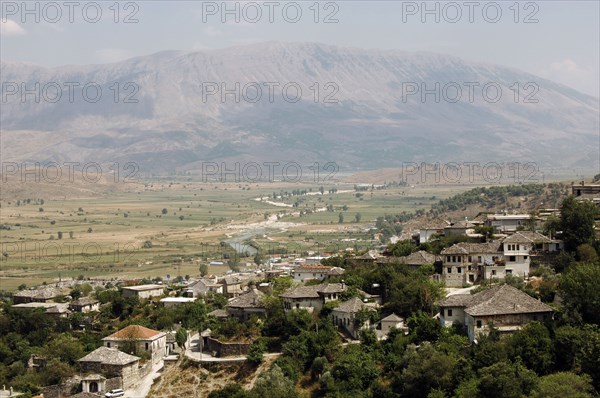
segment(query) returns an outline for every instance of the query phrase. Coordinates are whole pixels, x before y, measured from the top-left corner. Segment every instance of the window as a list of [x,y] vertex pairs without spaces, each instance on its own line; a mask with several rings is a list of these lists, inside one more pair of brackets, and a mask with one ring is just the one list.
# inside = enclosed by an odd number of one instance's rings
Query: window
[[482,261],[482,257],[480,256],[478,256],[478,263],[481,263]]
[[451,267],[447,267],[447,272],[449,275],[452,271],[452,268]]
[[517,244],[516,246],[516,250],[520,250],[520,245]]
[[513,273],[512,269],[506,269],[506,271],[505,271],[507,275],[512,275],[512,271]]
[[526,260],[528,259],[528,256],[523,256],[523,259]]
[[493,275],[491,276],[495,276],[496,274],[496,270],[492,270],[491,274]]
[[472,257],[470,256],[468,256],[468,261],[469,263],[472,262]]
[[476,324],[477,328],[481,328],[482,326],[482,322],[481,320],[477,320]]
[[461,267],[457,267],[457,273],[460,273],[458,274],[462,273],[462,268]]
[[469,265],[468,267],[468,271],[471,271],[472,270],[472,266]]
[[509,262],[515,262],[516,260],[516,256],[509,256]]
[[107,342],[107,348],[111,348],[111,343],[109,342]]
[[451,261],[451,256],[447,256],[446,261],[449,262]]
[[452,309],[448,309],[447,312],[448,316],[451,317],[452,315]]
[[145,349],[148,350],[149,348],[149,343],[146,342],[145,345]]
[[452,256],[452,262],[456,262],[456,256]]

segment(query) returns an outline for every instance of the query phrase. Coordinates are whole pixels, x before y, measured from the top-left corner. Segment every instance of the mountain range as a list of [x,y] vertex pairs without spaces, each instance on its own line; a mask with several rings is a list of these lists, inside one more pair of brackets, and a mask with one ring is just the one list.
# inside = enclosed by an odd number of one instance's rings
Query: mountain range
[[3,61],[1,65],[2,95],[1,129],[3,162],[137,162],[143,171],[158,172],[200,169],[202,162],[293,161],[301,164],[335,162],[345,171],[401,166],[404,162],[538,162],[541,166],[593,168],[598,163],[599,139],[599,100],[565,86],[509,67],[471,62],[450,55],[336,47],[322,44],[270,42],[223,49],[190,52],[167,51],[109,64],[76,66],[46,67]]

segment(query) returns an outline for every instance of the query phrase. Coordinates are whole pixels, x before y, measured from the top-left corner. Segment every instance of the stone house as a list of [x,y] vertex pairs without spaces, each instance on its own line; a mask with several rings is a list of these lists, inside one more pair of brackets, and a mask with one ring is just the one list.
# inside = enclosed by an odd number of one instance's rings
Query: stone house
[[436,218],[434,219],[428,220],[423,223],[419,226],[419,243],[425,243],[429,241],[433,235],[444,235],[444,229],[451,224],[447,221],[440,218]]
[[[123,382],[123,389],[126,389],[136,384],[139,380],[139,374],[138,370],[140,358],[123,352],[115,348],[109,348],[104,346],[98,348],[82,358],[78,360],[82,373],[89,373],[100,374],[106,377],[121,377]],[[84,392],[94,392],[92,390],[100,391],[101,385],[96,382],[94,386],[94,379],[87,385],[88,391]]]
[[248,319],[253,315],[264,316],[266,313],[266,308],[262,302],[265,296],[265,294],[254,288],[249,291],[230,301],[227,305],[227,312],[230,317],[235,317],[241,321],[244,321]]
[[408,334],[408,328],[405,323],[405,320],[393,313],[380,320],[377,330],[379,337],[387,336],[392,328],[398,329],[402,331],[406,334]]
[[336,267],[327,266],[321,265],[304,265],[298,267],[292,271],[292,275],[295,281],[300,282],[311,280],[318,280],[322,281],[331,276],[338,276],[343,274],[343,269]]
[[88,297],[83,297],[69,303],[69,309],[74,312],[78,312],[85,313],[95,311],[100,311],[100,303],[98,300]]
[[510,333],[518,330],[523,326],[532,321],[543,321],[552,317],[553,309],[540,301],[533,298],[520,290],[506,284],[493,287],[476,294],[459,294],[447,296],[439,302],[440,312],[440,321],[443,326],[450,326],[454,324],[462,325],[466,328],[470,341],[476,340],[478,336],[488,334],[492,327],[496,328],[500,333]]
[[289,289],[280,295],[286,312],[295,309],[305,309],[311,312],[315,311],[320,312],[324,304],[330,301],[337,300],[339,299],[341,293],[345,291],[346,287],[344,283],[323,283],[323,284],[308,286],[299,286]]
[[62,291],[58,288],[48,286],[38,288],[20,291],[14,294],[12,299],[14,304],[29,303],[33,302],[42,303],[50,302],[54,301],[57,297],[62,296]]
[[223,285],[223,289],[222,293],[229,298],[233,298],[237,297],[243,293],[243,283],[242,285],[243,280],[239,277],[230,275],[231,276],[225,276],[224,278],[220,279],[218,283]]
[[497,274],[504,270],[502,260],[503,253],[500,242],[476,243],[461,242],[441,251],[442,261],[442,281],[449,287],[461,287],[466,284],[472,284],[479,280],[483,275],[481,274],[482,270],[489,273],[490,277],[497,278],[502,276]]
[[152,362],[156,364],[166,355],[166,335],[167,334],[138,325],[130,325],[102,339],[103,345],[108,348],[127,349],[139,354],[145,352],[150,354]]
[[342,303],[331,311],[331,318],[336,326],[344,330],[354,339],[358,339],[360,330],[371,327],[369,319],[360,324],[357,323],[357,315],[361,310],[372,311],[376,311],[376,304],[372,303],[365,303],[360,298],[355,297]]

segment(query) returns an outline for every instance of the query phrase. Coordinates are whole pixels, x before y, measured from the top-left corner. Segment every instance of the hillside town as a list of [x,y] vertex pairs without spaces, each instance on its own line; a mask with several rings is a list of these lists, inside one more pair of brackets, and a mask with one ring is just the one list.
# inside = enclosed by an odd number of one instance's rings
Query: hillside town
[[[339,365],[334,358],[339,347],[364,347],[364,353],[348,351],[359,359],[372,350],[383,350],[381,356],[397,345],[405,356],[408,349],[433,350],[432,344],[445,344],[449,353],[471,347],[478,362],[482,347],[517,350],[522,364],[505,366],[525,366],[541,377],[555,369],[574,371],[597,388],[600,381],[598,300],[597,208],[600,186],[573,186],[573,195],[564,200],[560,209],[542,210],[538,214],[490,213],[454,221],[442,217],[422,218],[410,237],[360,253],[342,249],[336,253],[314,252],[297,255],[270,254],[259,264],[250,264],[222,275],[209,274],[210,267],[200,267],[200,273],[170,280],[128,280],[85,277],[63,280],[20,290],[4,298],[0,314],[2,366],[1,378],[11,381],[3,389],[0,397],[88,398],[104,396],[147,397],[155,380],[186,362],[206,366],[246,363],[257,365],[271,357],[291,382],[308,367],[331,366],[334,373]],[[547,329],[567,333],[571,321],[588,325],[578,331],[590,344],[561,341],[553,342]],[[400,374],[406,396],[422,396],[416,381]],[[320,382],[320,389],[342,388],[344,381]],[[198,263],[228,262],[222,258],[207,258]],[[578,367],[561,362],[568,354]],[[528,344],[538,345],[547,340],[548,347],[526,348]],[[545,364],[537,355],[551,355]],[[574,352],[584,350],[585,359]],[[314,364],[321,357],[324,365]],[[527,337],[534,341],[521,344]]]

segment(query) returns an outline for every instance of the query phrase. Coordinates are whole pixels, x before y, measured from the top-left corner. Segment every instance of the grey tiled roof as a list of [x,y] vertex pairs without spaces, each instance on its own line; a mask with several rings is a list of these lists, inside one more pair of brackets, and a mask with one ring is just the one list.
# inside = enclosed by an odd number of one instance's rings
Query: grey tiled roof
[[439,305],[442,307],[465,307],[465,312],[472,316],[479,316],[500,315],[530,313],[553,312],[552,308],[528,295],[520,290],[506,284],[497,286],[473,295],[452,295],[440,300]]
[[227,306],[235,308],[255,308],[264,307],[262,300],[266,295],[257,289],[253,289],[248,292],[243,294],[229,302]]
[[519,231],[504,239],[503,243],[535,243],[533,244],[542,243],[550,243],[554,241],[544,235],[537,232],[527,231]]
[[444,249],[441,253],[442,255],[455,254],[461,254],[465,255],[474,254],[493,254],[500,253],[500,242],[474,243],[460,242],[448,248]]
[[383,321],[396,322],[402,322],[405,320],[394,313],[393,313],[382,319],[381,318],[382,323]]
[[71,302],[70,304],[73,306],[83,306],[92,305],[98,303],[99,303],[99,301],[95,299],[88,297],[84,297],[80,298]]
[[372,305],[369,305],[358,298],[354,296],[354,298],[348,300],[342,303],[337,307],[333,310],[336,311],[348,313],[356,313],[360,310],[364,308],[365,309],[374,309]]
[[133,362],[140,360],[140,358],[123,352],[118,350],[119,349],[104,347],[104,346],[98,348],[82,358],[77,361],[82,362],[99,362],[103,364],[114,365],[126,365]]
[[289,289],[279,296],[285,298],[319,298],[321,294],[342,293],[346,288],[342,283],[323,283],[323,284],[308,286],[298,286],[294,288]]

